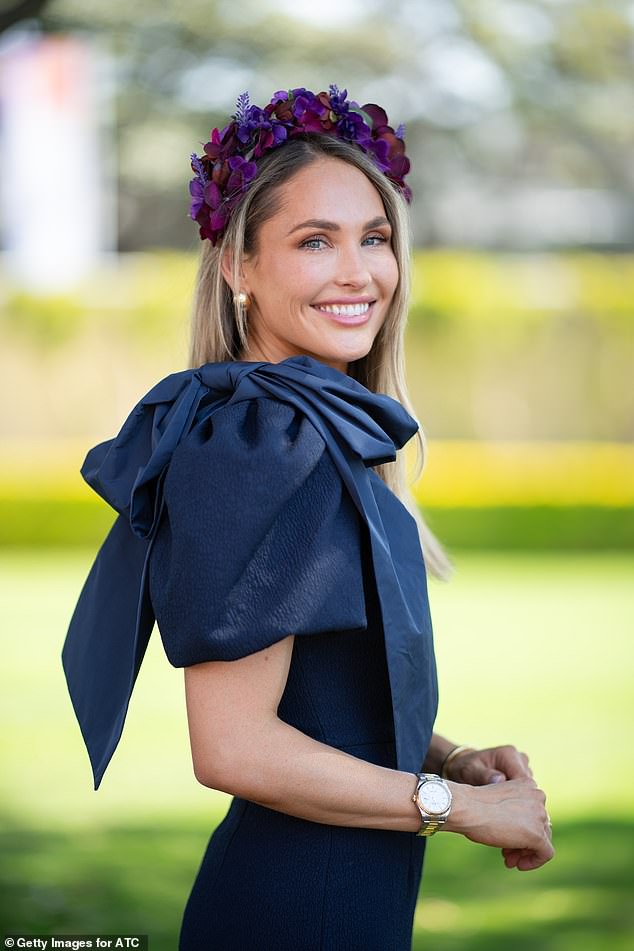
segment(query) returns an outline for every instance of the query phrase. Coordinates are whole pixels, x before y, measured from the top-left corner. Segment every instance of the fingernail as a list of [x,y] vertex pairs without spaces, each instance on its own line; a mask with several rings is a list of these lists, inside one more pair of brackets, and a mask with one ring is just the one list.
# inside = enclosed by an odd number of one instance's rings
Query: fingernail
[[505,780],[505,776],[503,774],[499,773],[493,773],[490,779],[491,784],[492,783],[497,783],[501,782]]

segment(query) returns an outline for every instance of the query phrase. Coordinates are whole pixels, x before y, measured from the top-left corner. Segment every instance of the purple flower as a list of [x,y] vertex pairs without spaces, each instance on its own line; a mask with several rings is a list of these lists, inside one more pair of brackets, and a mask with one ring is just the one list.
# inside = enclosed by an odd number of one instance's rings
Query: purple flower
[[200,159],[199,160],[194,152],[191,156],[191,162],[192,168],[197,174],[199,178],[203,185],[206,184],[207,178],[204,168]]
[[349,115],[351,109],[359,110],[359,104],[352,100],[347,100],[347,90],[340,91],[336,85],[329,86],[330,94],[329,92],[331,108],[334,113],[339,116],[344,116]]
[[238,123],[243,122],[250,104],[249,95],[247,90],[238,97],[236,104],[236,111],[233,117]]
[[195,220],[200,210],[204,203],[204,188],[198,179],[193,179],[189,184],[189,189],[192,199],[190,207],[190,217]]
[[257,167],[255,162],[247,160],[241,156],[232,156],[227,162],[230,172],[226,185],[226,191],[230,194],[236,191],[242,191],[255,176],[257,172]]
[[341,137],[360,145],[369,142],[371,138],[371,133],[369,128],[364,121],[360,114],[352,112],[348,112],[347,114],[343,114],[337,124],[337,129],[338,133]]
[[222,192],[216,182],[212,181],[205,186],[204,193],[204,200],[209,207],[214,210],[220,207],[223,199]]
[[266,127],[270,125],[268,115],[260,108],[256,106],[252,106],[247,109],[242,117],[237,122],[237,126],[236,133],[239,140],[243,143],[248,143],[255,132],[261,128]]
[[289,139],[307,133],[328,134],[352,143],[371,156],[376,165],[396,186],[407,201],[411,200],[411,191],[404,181],[404,176],[409,172],[410,164],[405,152],[404,127],[400,124],[396,131],[389,125],[386,113],[380,106],[371,103],[360,107],[358,103],[347,98],[347,92],[333,83],[327,92],[314,93],[302,87],[276,91],[264,109],[251,104],[248,91],[238,97],[232,120],[222,129],[212,128],[209,142],[205,143],[203,156],[191,155],[191,166],[196,176],[188,183],[191,199],[190,216],[198,222],[200,237],[216,244],[223,234],[232,211],[258,173],[257,160]]

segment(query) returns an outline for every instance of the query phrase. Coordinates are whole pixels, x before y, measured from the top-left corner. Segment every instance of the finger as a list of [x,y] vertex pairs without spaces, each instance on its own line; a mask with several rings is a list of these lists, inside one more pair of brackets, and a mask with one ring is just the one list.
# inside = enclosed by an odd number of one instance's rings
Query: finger
[[464,775],[470,784],[480,786],[488,785],[494,783],[503,782],[507,779],[507,775],[499,769],[492,768],[490,764],[485,763],[481,761],[474,760],[464,768]]
[[476,786],[483,786],[493,783],[506,781],[507,777],[503,770],[493,759],[489,750],[469,752],[461,755],[455,765],[455,772],[461,781]]
[[508,763],[508,768],[513,771],[514,777],[519,778],[532,778],[532,771],[529,764],[528,757],[525,753],[521,752],[514,746],[506,747]]
[[545,830],[548,838],[552,843],[552,823],[550,815],[546,812],[545,823]]
[[528,871],[533,870],[541,866],[543,862],[538,853],[525,851],[519,858],[516,866],[519,871]]
[[521,850],[517,849],[505,848],[502,851],[504,862],[507,868],[511,869],[516,867],[521,855]]
[[519,871],[530,871],[540,868],[548,862],[552,856],[544,853],[526,853],[520,857],[516,867]]
[[554,850],[550,842],[546,841],[541,849],[533,850],[524,850],[518,861],[517,868],[521,871],[528,871],[536,869],[542,866],[552,859],[554,855]]
[[499,755],[496,759],[495,765],[504,771],[509,779],[520,778],[532,778],[533,774],[528,762],[528,758],[526,754],[519,751],[513,746],[499,747]]

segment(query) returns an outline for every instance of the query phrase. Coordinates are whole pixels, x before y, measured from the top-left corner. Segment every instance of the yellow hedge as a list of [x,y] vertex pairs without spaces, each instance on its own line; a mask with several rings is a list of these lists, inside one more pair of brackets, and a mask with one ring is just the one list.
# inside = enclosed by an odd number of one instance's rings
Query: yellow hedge
[[[426,466],[414,489],[417,500],[422,506],[443,507],[470,507],[549,504],[560,506],[600,505],[621,507],[634,505],[634,445],[618,443],[556,442],[499,442],[491,443],[455,440],[433,440],[429,442]],[[0,498],[11,499],[47,498],[68,501],[80,501],[96,497],[80,476],[79,469],[92,440],[58,440],[49,443],[1,442]],[[414,456],[411,452],[407,457],[411,465]]]
[[454,440],[449,441],[435,440],[429,444],[426,465],[414,488],[415,499],[423,506],[446,507],[522,505],[531,506],[543,504],[562,506],[598,505],[603,506],[634,506],[634,445],[618,443],[556,442],[498,442],[490,443]]

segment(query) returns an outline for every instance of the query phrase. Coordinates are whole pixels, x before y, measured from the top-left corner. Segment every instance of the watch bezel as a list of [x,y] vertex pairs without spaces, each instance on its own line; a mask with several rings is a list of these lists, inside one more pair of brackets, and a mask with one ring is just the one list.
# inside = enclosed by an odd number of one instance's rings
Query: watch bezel
[[[452,804],[452,793],[445,781],[441,778],[434,778],[426,780],[420,784],[416,792],[416,799],[420,809],[427,815],[433,818],[444,816],[450,809]],[[441,786],[447,799],[446,803],[441,810],[437,810],[429,807],[423,799],[426,788],[432,785]]]

